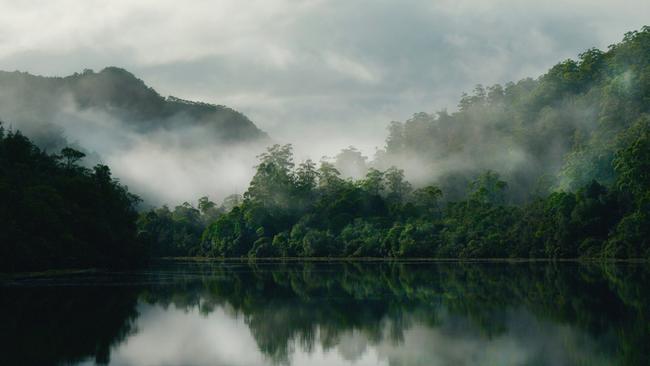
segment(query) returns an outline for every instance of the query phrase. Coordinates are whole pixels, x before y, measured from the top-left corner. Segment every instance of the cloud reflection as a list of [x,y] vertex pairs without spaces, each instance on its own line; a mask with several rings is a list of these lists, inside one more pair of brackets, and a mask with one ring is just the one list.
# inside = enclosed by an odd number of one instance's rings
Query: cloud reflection
[[419,320],[412,314],[405,314],[413,324],[404,330],[401,339],[397,340],[388,336],[392,325],[389,319],[383,320],[383,337],[379,340],[369,339],[367,334],[355,329],[346,330],[339,334],[334,344],[327,345],[321,334],[325,329],[318,325],[313,346],[293,338],[288,348],[292,351],[287,360],[275,360],[260,351],[255,337],[243,316],[226,307],[219,307],[207,314],[202,314],[198,306],[185,309],[142,304],[138,307],[141,314],[135,325],[139,331],[114,349],[111,355],[111,365],[232,365],[241,366],[287,364],[294,365],[427,365],[431,366],[454,365],[516,365],[529,364],[552,365],[569,365],[579,363],[594,365],[609,365],[611,360],[597,355],[594,342],[584,333],[568,326],[558,325],[538,320],[525,311],[508,313],[507,331],[495,336],[483,334],[466,320],[446,314],[438,326],[431,326]]

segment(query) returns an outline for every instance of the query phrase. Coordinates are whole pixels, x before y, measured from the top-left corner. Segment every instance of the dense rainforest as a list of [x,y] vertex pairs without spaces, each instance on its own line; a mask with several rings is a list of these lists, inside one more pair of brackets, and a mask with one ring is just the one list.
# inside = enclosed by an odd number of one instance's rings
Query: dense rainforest
[[0,271],[29,270],[54,268],[127,266],[141,263],[148,251],[138,239],[136,223],[138,198],[112,178],[110,170],[106,165],[98,165],[91,169],[81,167],[77,163],[85,154],[70,148],[65,148],[58,154],[46,154],[19,132],[5,131],[0,123]]
[[[209,225],[202,225],[205,203],[196,210],[190,205],[146,213],[140,218],[140,226],[161,253],[231,257],[424,257],[469,258],[509,257],[560,258],[595,257],[620,258],[650,258],[650,65],[650,27],[626,34],[624,40],[604,52],[593,48],[581,54],[578,60],[560,62],[537,80],[527,79],[501,86],[477,87],[473,94],[462,96],[457,113],[417,114],[405,123],[391,123],[385,148],[370,162],[353,148],[345,149],[333,162],[323,161],[318,165],[309,160],[295,166],[290,145],[275,145],[262,155],[256,173],[240,203]],[[360,179],[348,179],[342,171],[366,172]],[[415,177],[417,190],[404,177]],[[175,225],[160,224],[170,219]]]
[[[260,155],[255,174],[245,194],[230,196],[220,206],[203,196],[196,207],[189,203],[136,212],[137,199],[111,177],[106,165],[88,169],[75,164],[84,155],[69,147],[57,155],[46,154],[19,133],[3,132],[0,153],[0,214],[3,269],[122,263],[148,256],[291,257],[579,258],[650,258],[650,27],[626,34],[623,41],[604,51],[589,49],[577,59],[561,62],[537,79],[525,79],[515,83],[476,88],[474,92],[461,98],[457,112],[420,113],[404,123],[391,122],[385,147],[370,161],[352,146],[331,160],[294,162],[291,145],[274,145]],[[156,97],[156,103],[177,103]]]

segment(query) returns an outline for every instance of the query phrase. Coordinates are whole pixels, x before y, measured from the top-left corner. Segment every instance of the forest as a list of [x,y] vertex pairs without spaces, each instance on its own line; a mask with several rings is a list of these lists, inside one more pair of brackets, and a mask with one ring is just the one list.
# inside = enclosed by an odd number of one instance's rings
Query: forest
[[84,154],[71,148],[63,148],[59,154],[46,154],[19,132],[6,131],[0,123],[0,208],[0,221],[2,225],[0,232],[0,272],[61,268],[114,267],[133,266],[143,262],[147,254],[146,248],[137,236],[138,198],[112,178],[109,167],[100,164],[90,169],[77,165]]
[[189,203],[144,210],[137,197],[113,178],[105,164],[89,169],[79,164],[84,154],[69,147],[54,155],[42,151],[19,132],[3,130],[0,134],[0,188],[1,256],[0,270],[129,264],[151,257],[268,257],[497,258],[581,258],[650,259],[650,26],[626,34],[623,40],[604,51],[589,48],[576,59],[560,62],[540,77],[503,85],[477,86],[471,94],[463,95],[455,112],[419,113],[407,121],[390,123],[385,146],[370,160],[351,146],[333,159],[295,161],[291,144],[275,144],[260,155],[255,175],[243,195],[232,195],[220,205],[203,196],[195,206]]
[[[187,204],[170,211],[166,208],[141,215],[139,223],[149,241],[165,255],[180,255],[222,257],[329,257],[542,258],[650,258],[650,139],[650,27],[626,34],[622,42],[612,46],[605,52],[593,48],[579,55],[579,60],[567,60],[556,65],[537,80],[526,79],[503,86],[477,87],[473,94],[462,96],[457,113],[418,114],[404,123],[391,123],[385,148],[370,162],[353,148],[343,150],[334,161],[294,163],[291,145],[276,145],[260,156],[256,173],[243,197],[230,198],[218,219],[206,226],[206,208],[217,206],[204,200],[196,210]],[[364,177],[350,179],[348,171],[366,172]],[[404,177],[415,176],[417,183],[411,184]]]

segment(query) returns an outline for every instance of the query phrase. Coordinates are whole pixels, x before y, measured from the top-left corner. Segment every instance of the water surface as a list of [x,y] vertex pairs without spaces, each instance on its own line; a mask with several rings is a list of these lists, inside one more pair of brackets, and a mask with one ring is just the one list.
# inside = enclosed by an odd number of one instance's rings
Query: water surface
[[650,365],[650,270],[646,264],[510,263],[395,263],[391,262],[303,263],[163,262],[141,271],[96,272],[2,280],[0,289],[1,365],[422,365]]

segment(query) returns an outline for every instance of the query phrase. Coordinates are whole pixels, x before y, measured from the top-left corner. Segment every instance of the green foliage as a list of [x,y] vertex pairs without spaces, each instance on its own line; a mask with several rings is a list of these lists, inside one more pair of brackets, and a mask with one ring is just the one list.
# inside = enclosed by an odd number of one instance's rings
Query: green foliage
[[168,257],[194,255],[198,254],[200,239],[207,221],[211,221],[218,217],[216,206],[205,197],[199,200],[200,211],[186,202],[176,207],[172,211],[166,206],[141,213],[137,223],[141,240],[147,242],[151,248],[151,255],[158,257]]
[[650,189],[650,117],[646,117],[635,124],[626,134],[625,139],[630,140],[629,143],[615,154],[614,164],[614,168],[617,174],[617,185],[619,189],[630,192],[636,200],[637,204],[642,205],[644,201],[650,198],[647,195]]
[[[465,192],[458,189],[458,180],[471,181],[487,170],[496,172],[510,185],[505,199],[512,202],[525,203],[538,193],[538,184],[543,177],[553,177],[551,189],[573,191],[588,184],[594,179],[608,186],[616,181],[616,173],[612,164],[615,152],[626,146],[626,140],[622,138],[636,121],[650,110],[650,27],[644,27],[640,31],[627,33],[623,40],[606,51],[590,49],[580,54],[577,60],[566,60],[556,65],[538,79],[526,79],[504,85],[477,86],[472,93],[463,95],[459,103],[459,110],[452,113],[443,111],[436,114],[418,113],[405,122],[391,122],[385,146],[372,165],[378,169],[385,169],[392,165],[403,167],[407,177],[417,178],[419,184],[435,184],[443,190],[450,201],[463,199]],[[423,182],[423,176],[430,178]]]
[[[318,171],[310,160],[295,170],[290,146],[275,145],[260,157],[260,164],[242,203],[205,231],[203,244],[213,254],[223,256],[239,255],[324,256],[457,257],[467,258],[512,257],[572,258],[581,257],[648,257],[650,197],[650,129],[648,121],[650,66],[650,27],[627,34],[622,42],[605,52],[590,48],[577,59],[560,62],[537,80],[527,79],[501,86],[477,86],[472,94],[461,97],[458,113],[418,114],[404,123],[391,122],[385,148],[370,164],[354,147],[343,150],[334,163],[322,162]],[[415,189],[404,179],[411,169],[435,171],[438,184]],[[366,175],[356,180],[341,178],[341,169],[347,178],[364,169]],[[409,160],[407,171],[393,167]]]
[[[589,49],[577,58],[559,63],[538,79],[485,87],[478,85],[472,93],[461,97],[458,112],[418,113],[404,123],[391,122],[385,148],[370,162],[353,147],[345,149],[331,162],[295,164],[291,145],[273,145],[260,156],[256,171],[244,196],[230,195],[219,207],[204,196],[196,208],[186,203],[172,209],[164,207],[143,212],[138,220],[139,238],[154,256],[273,257],[279,256],[330,257],[437,257],[650,258],[650,188],[650,27],[626,34],[624,41],[604,51]],[[67,147],[56,157],[43,154],[20,135],[0,130],[3,153],[0,196],[5,202],[1,218],[10,227],[1,234],[8,238],[30,237],[27,233],[47,233],[49,239],[34,239],[26,245],[11,244],[4,247],[6,256],[48,261],[57,255],[49,243],[64,242],[76,256],[80,248],[91,247],[79,258],[100,258],[110,242],[123,238],[125,247],[131,247],[128,231],[110,227],[132,227],[134,198],[111,178],[109,169],[103,165],[87,171],[76,164],[85,154]],[[137,112],[161,117],[182,100],[163,100],[140,82],[132,82],[124,93],[151,101]],[[98,74],[88,73],[74,78],[115,86],[133,76],[116,68]],[[63,223],[85,224],[92,234],[79,239]],[[130,108],[130,101],[110,88],[106,91],[119,108]],[[108,97],[91,93],[80,98],[92,107]],[[188,113],[193,113],[215,108],[190,103]],[[96,245],[87,245],[91,235],[97,235]],[[415,188],[405,177],[415,175]],[[95,214],[102,218],[91,222]]]
[[34,270],[51,268],[131,265],[144,260],[148,250],[136,237],[136,207],[140,200],[111,177],[110,168],[99,164],[92,171],[76,164],[85,154],[70,148],[63,149],[60,155],[49,155],[43,152],[19,132],[5,132],[0,128],[0,224],[0,271]]
[[501,258],[505,257],[564,258],[591,257],[648,257],[648,218],[649,186],[645,169],[649,158],[647,124],[639,123],[630,133],[629,142],[615,154],[615,170],[619,172],[617,185],[607,187],[593,180],[574,192],[557,192],[538,197],[523,205],[514,205],[508,201],[508,185],[495,171],[486,171],[468,184],[466,198],[451,202],[443,200],[443,191],[435,186],[427,186],[413,191],[402,170],[392,167],[384,171],[371,168],[361,180],[343,180],[331,164],[323,162],[317,171],[313,162],[307,161],[294,170],[290,146],[273,146],[263,155],[254,179],[241,204],[211,225],[203,235],[203,253],[220,256],[386,257]]
[[626,197],[631,201],[630,206],[622,220],[617,225],[613,234],[604,247],[607,256],[619,258],[637,257],[650,258],[650,121],[646,118],[639,121],[628,133],[629,144],[615,154],[614,167],[618,174],[616,185],[619,190],[626,193]]
[[389,201],[396,202],[401,202],[406,199],[411,192],[412,188],[411,184],[404,179],[404,171],[391,166],[385,173],[384,177],[386,184],[387,197]]
[[488,171],[478,177],[475,181],[470,184],[471,191],[469,195],[469,200],[485,204],[503,204],[505,201],[504,192],[507,187],[507,183],[501,180],[500,179],[499,175],[491,171]]

